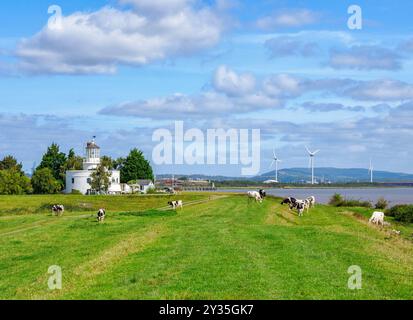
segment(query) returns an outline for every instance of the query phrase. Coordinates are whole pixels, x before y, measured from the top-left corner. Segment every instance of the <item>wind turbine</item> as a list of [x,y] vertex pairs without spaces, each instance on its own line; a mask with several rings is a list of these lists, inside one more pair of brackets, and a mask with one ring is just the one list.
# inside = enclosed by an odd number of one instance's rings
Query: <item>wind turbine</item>
[[277,155],[276,157],[275,149],[274,148],[273,155],[273,160],[270,166],[270,170],[272,168],[275,163],[275,174],[276,176],[275,181],[276,183],[280,182],[278,180],[278,163],[283,161],[278,159]]
[[314,175],[314,161],[315,155],[319,153],[322,150],[316,150],[318,151],[311,152],[307,146],[306,145],[306,149],[308,153],[310,158],[309,161],[309,165],[311,169],[311,183],[313,186],[315,182]]
[[373,177],[374,169],[372,164],[372,160],[370,158],[370,165],[368,171],[370,175],[370,182],[373,183]]

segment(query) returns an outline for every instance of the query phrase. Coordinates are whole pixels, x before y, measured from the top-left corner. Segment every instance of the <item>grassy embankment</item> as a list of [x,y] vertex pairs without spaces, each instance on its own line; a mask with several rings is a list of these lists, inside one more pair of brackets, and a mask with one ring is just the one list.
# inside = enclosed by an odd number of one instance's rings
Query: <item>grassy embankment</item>
[[[339,208],[318,206],[302,218],[280,206],[278,200],[270,198],[261,205],[247,202],[244,196],[188,194],[177,196],[187,202],[203,200],[207,202],[193,204],[176,213],[163,208],[171,197],[158,196],[136,197],[27,196],[0,197],[0,299],[266,299],[413,299],[413,243],[390,233],[391,229],[381,229],[367,224],[368,209]],[[63,268],[63,290],[50,292],[47,287],[48,269],[53,264]],[[352,291],[347,288],[348,268],[352,265],[359,265],[363,272],[363,290]],[[69,209],[62,218],[52,216],[47,206],[54,203],[62,203]],[[100,206],[108,210],[107,220],[102,224],[97,224],[94,214]],[[403,235],[408,238],[413,231],[412,226],[404,226]]]

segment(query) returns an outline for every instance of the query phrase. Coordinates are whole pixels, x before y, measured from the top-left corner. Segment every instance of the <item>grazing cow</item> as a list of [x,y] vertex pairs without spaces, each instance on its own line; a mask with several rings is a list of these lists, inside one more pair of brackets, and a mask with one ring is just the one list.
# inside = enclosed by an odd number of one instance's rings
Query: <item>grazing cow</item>
[[259,193],[262,199],[265,199],[267,195],[265,190],[261,190],[263,189],[259,190]]
[[306,209],[306,205],[305,201],[301,200],[296,200],[296,203],[295,208],[297,209],[299,217],[302,217],[304,213],[305,207]]
[[297,199],[296,199],[292,197],[287,197],[289,198],[285,198],[281,203],[281,205],[287,204],[288,206],[289,204],[289,209],[291,210],[296,207]]
[[98,222],[102,222],[104,221],[106,216],[106,212],[105,209],[99,209],[98,213],[97,214],[97,218]]
[[53,205],[52,210],[53,213],[57,216],[61,216],[64,212],[65,209],[63,205]]
[[179,208],[183,209],[183,201],[181,200],[177,201],[172,201],[168,202],[168,205],[172,207],[174,209],[172,210],[177,210]]
[[263,201],[263,199],[260,193],[261,192],[254,191],[250,191],[247,193],[248,197],[248,203],[251,199],[255,199],[255,202],[259,202],[262,203]]
[[316,202],[316,198],[313,196],[310,197],[306,199],[309,203],[309,208],[313,208],[315,206]]
[[371,218],[369,219],[369,223],[371,223],[384,226],[384,220],[385,216],[383,212],[374,212]]

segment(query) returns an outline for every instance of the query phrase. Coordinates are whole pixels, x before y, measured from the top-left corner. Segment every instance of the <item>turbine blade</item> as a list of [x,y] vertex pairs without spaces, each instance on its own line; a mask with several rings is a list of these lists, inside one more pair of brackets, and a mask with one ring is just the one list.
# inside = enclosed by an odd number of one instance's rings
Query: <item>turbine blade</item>
[[305,146],[306,149],[309,154],[311,154],[311,152],[307,146]]
[[314,152],[313,151],[313,155],[319,154],[318,153],[322,150],[318,150]]
[[271,163],[271,164],[269,168],[271,169],[273,166],[275,162],[274,159]]

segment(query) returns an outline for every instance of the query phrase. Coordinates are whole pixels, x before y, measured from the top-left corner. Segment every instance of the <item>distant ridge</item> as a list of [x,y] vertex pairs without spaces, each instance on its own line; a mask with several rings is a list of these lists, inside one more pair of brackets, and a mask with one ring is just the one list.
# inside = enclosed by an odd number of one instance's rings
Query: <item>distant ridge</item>
[[[368,182],[370,181],[370,177],[366,168],[348,168],[348,169],[328,167],[314,169],[317,181],[322,182],[341,183]],[[201,179],[218,181],[241,180],[245,180],[262,182],[268,180],[273,180],[275,177],[275,171],[270,171],[270,172],[254,177],[235,177],[204,175],[200,174],[186,175],[176,175],[176,178],[180,178]],[[291,168],[278,170],[280,183],[305,183],[311,180],[311,171],[307,168]],[[379,182],[383,183],[388,182],[413,182],[413,174],[400,173],[384,171],[374,171],[374,182]],[[158,178],[169,178],[172,176],[164,174],[165,175],[158,175]]]

